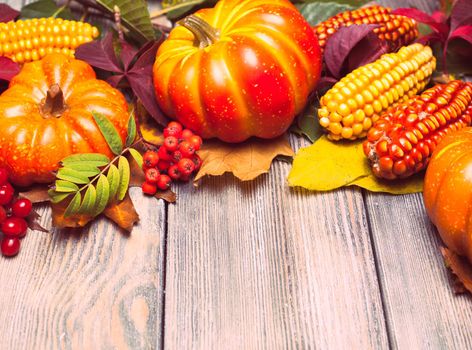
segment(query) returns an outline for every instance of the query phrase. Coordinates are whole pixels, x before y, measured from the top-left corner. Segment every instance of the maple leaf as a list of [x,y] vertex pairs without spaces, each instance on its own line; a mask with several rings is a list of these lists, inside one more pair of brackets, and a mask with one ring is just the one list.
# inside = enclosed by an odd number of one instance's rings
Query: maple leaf
[[258,176],[268,171],[274,158],[280,155],[292,157],[294,153],[285,135],[272,140],[252,139],[240,144],[229,144],[216,140],[209,140],[204,143],[201,150],[198,153],[202,159],[203,163],[194,180],[195,183],[204,176],[209,175],[218,176],[228,172],[232,173],[238,178],[243,181],[253,180]]
[[445,261],[446,265],[452,272],[456,276],[458,281],[455,281],[454,285],[454,289],[456,293],[463,293],[467,291],[472,294],[472,267],[471,263],[467,261],[467,259],[458,255],[449,249],[441,246],[441,252]]
[[107,81],[114,87],[122,86],[127,84],[149,113],[157,122],[163,126],[167,125],[167,120],[162,113],[157,103],[153,82],[153,74],[152,69],[157,50],[163,40],[162,36],[158,41],[151,41],[147,43],[138,50],[122,39],[119,42],[121,51],[118,58],[114,48],[113,38],[113,34],[110,30],[102,40],[98,40],[84,44],[77,48],[75,55],[78,59],[85,61],[94,67],[110,73]]
[[20,12],[16,10],[9,6],[10,5],[0,3],[0,22],[8,22],[14,20],[19,16]]

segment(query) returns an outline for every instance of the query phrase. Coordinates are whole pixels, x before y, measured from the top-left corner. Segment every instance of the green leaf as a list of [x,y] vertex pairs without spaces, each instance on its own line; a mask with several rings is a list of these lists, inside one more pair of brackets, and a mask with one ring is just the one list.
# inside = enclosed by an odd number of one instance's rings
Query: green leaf
[[70,193],[59,193],[52,189],[50,189],[49,191],[48,189],[48,194],[51,199],[51,202],[54,203],[58,203],[65,199],[72,194]]
[[122,155],[119,159],[118,165],[118,169],[120,174],[120,181],[118,190],[117,195],[118,200],[123,200],[127,192],[129,184],[130,178],[130,168],[128,160],[124,157]]
[[79,209],[81,201],[81,193],[79,192],[78,191],[72,199],[65,211],[64,216],[66,217],[71,215],[76,214]]
[[422,175],[399,181],[389,181],[377,179],[372,173],[368,161],[363,152],[362,141],[350,142],[339,142],[335,143],[328,140],[325,135],[312,145],[306,148],[300,149],[294,159],[293,166],[288,177],[288,182],[291,187],[303,187],[310,190],[319,191],[327,191],[336,189],[345,186],[351,186],[355,185],[366,189],[373,192],[385,192],[396,194],[414,193],[422,190]]
[[96,198],[95,205],[92,212],[92,216],[96,216],[100,214],[106,207],[108,203],[109,199],[109,184],[106,176],[102,174],[101,174],[97,182],[96,189]]
[[78,170],[79,166],[89,166],[98,167],[107,165],[110,161],[107,156],[97,153],[86,153],[84,154],[75,154],[64,158],[61,162],[63,166],[72,167],[76,170]]
[[162,13],[166,13],[169,20],[175,20],[182,17],[186,14],[190,12],[199,5],[205,4],[208,7],[212,7],[216,4],[217,0],[164,0],[162,3],[164,9],[158,12]]
[[143,165],[143,157],[136,149],[132,148],[130,148],[129,151],[133,158],[139,166],[141,169]]
[[57,17],[70,20],[74,20],[74,17],[70,10],[66,7],[58,7],[55,1],[51,0],[40,0],[28,4],[22,7],[20,17],[22,19],[36,18],[51,17]]
[[96,202],[96,190],[94,186],[93,185],[89,185],[86,191],[81,205],[78,211],[78,213],[91,215],[93,212],[94,207]]
[[65,180],[76,184],[86,184],[89,182],[89,178],[82,173],[82,172],[69,168],[60,168],[56,176],[59,179]]
[[112,164],[109,169],[107,175],[107,179],[109,184],[110,190],[110,195],[109,193],[110,200],[113,200],[115,196],[118,191],[120,182],[120,173],[118,169],[115,165]]
[[132,144],[136,137],[136,123],[134,115],[134,113],[133,112],[130,116],[128,123],[128,129],[127,127],[128,133],[126,141],[126,147],[128,147]]
[[100,169],[98,169],[98,167],[91,165],[87,163],[77,162],[79,163],[71,163],[66,166],[68,167],[64,167],[61,169],[69,169],[79,173],[83,176],[85,176],[89,178],[97,175],[100,173]]
[[120,136],[118,132],[113,124],[107,117],[100,113],[92,112],[93,117],[106,141],[112,152],[116,155],[120,154],[123,149],[123,144]]
[[57,180],[55,183],[55,191],[58,192],[75,192],[79,191],[79,187],[75,184],[68,181],[61,180]]
[[362,5],[362,1],[346,1],[342,3],[330,1],[326,2],[321,2],[317,1],[315,2],[305,2],[302,4],[297,4],[297,7],[301,13],[309,23],[313,26],[318,24],[337,14],[348,10],[352,10]]
[[146,1],[142,0],[136,0],[132,1],[126,0],[96,0],[98,4],[102,5],[110,14],[114,14],[114,7],[116,6],[120,9],[121,19],[121,24],[129,30],[132,37],[142,43],[155,39],[155,33],[152,24]]
[[301,114],[297,116],[296,121],[291,127],[291,131],[297,134],[302,135],[306,137],[313,143],[323,135],[323,131],[319,124],[318,119],[318,111],[314,104],[310,103]]

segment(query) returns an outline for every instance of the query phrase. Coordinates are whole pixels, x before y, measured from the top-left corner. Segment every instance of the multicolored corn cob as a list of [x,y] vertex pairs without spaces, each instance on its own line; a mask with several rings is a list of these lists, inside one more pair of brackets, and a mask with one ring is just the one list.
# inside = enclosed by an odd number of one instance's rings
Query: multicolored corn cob
[[412,97],[425,88],[436,66],[436,61],[430,47],[419,44],[414,44],[401,48],[398,53],[386,54],[376,61],[361,67],[348,74],[337,83],[320,99],[320,106],[318,113],[320,125],[328,130],[328,138],[334,140],[347,139],[352,140],[364,137],[373,124],[379,119],[380,115],[397,102],[402,102]]
[[447,84],[438,85],[407,101],[391,109],[378,120],[368,133],[367,140],[364,144],[364,152],[369,159],[372,166],[373,173],[378,177],[388,179],[404,178],[425,169],[435,148],[445,135],[453,131],[466,127],[472,123],[472,84],[460,81],[453,81]]
[[40,59],[49,53],[58,52],[73,56],[77,47],[82,44],[91,41],[99,35],[98,29],[88,23],[76,21],[65,20],[51,17],[47,18],[20,20],[14,22],[0,23],[0,56],[6,56],[19,63],[34,61]]
[[352,11],[343,12],[332,17],[326,21],[319,24],[314,28],[319,40],[320,48],[324,50],[328,38],[336,32],[339,28],[349,26],[355,24],[376,24],[380,26],[372,31],[377,34],[379,38],[386,41],[389,45],[391,51],[395,51],[399,48],[413,42],[418,36],[418,26],[415,20],[409,18],[404,16],[392,14],[392,10],[378,5],[362,8]]

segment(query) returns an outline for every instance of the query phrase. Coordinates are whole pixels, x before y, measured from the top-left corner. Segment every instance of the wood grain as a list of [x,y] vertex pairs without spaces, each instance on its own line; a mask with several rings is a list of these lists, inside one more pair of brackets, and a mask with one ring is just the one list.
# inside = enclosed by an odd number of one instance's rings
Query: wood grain
[[270,173],[253,182],[239,183],[230,175],[204,180],[200,188],[194,189],[191,185],[179,187],[179,200],[176,205],[169,205],[166,277],[165,330],[164,344],[166,349],[208,349],[229,348],[233,349],[328,348],[387,348],[387,339],[379,291],[361,193],[351,189],[325,194],[310,194],[304,191],[290,190],[284,181],[291,165],[277,161]]
[[435,229],[426,216],[421,195],[394,196],[378,194],[366,194],[366,202],[379,273],[389,331],[389,337],[394,348],[405,349],[470,349],[472,342],[472,297],[468,295],[455,296],[450,283],[450,277],[439,250],[439,240]]
[[[103,219],[82,230],[54,230],[50,233],[30,232],[23,241],[22,250],[18,256],[12,259],[0,259],[0,349],[156,349],[160,346],[163,282],[163,246],[165,230],[165,204],[152,198],[143,198],[140,189],[131,189],[132,198],[137,205],[141,220],[130,235],[119,230],[117,226]],[[41,223],[46,226],[50,225],[50,210],[43,208],[41,212],[43,218]]]

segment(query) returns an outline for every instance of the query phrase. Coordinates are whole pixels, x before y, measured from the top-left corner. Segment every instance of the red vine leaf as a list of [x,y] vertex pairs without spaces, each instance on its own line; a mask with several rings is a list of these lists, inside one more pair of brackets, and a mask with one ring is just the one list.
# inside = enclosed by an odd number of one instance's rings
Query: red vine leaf
[[472,2],[469,0],[457,0],[454,5],[451,12],[451,31],[455,31],[459,26],[469,25],[472,24]]
[[0,3],[0,22],[8,22],[14,20],[19,16],[20,12],[16,10],[9,6],[10,5]]
[[15,62],[14,62],[9,58],[1,56],[0,57],[0,80],[4,80],[9,81],[16,75],[18,74],[20,70],[20,66]]
[[115,53],[113,43],[113,34],[110,30],[102,40],[93,41],[82,45],[77,48],[75,55],[76,58],[85,61],[94,67],[110,72],[118,73],[122,73],[123,69],[120,65]]

